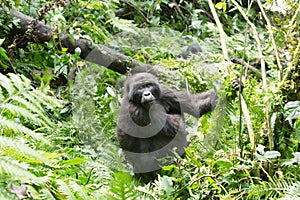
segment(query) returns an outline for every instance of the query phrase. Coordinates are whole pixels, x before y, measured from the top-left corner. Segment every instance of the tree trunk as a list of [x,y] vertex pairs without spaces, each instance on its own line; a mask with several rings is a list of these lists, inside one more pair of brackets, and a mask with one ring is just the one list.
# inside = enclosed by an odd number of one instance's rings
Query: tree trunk
[[99,44],[94,44],[90,41],[85,39],[72,40],[68,35],[68,33],[62,33],[58,34],[56,30],[50,26],[38,21],[35,19],[21,13],[19,11],[4,9],[8,12],[14,17],[20,19],[20,28],[16,28],[14,31],[15,34],[28,34],[28,31],[30,31],[32,35],[31,36],[36,43],[43,43],[49,41],[56,33],[59,37],[57,42],[60,42],[60,46],[67,48],[69,53],[74,53],[76,48],[80,48],[81,52],[80,57],[90,62],[92,62],[105,67],[119,73],[124,74],[130,70],[134,72],[145,71],[150,72],[156,74],[162,73],[163,71],[153,67],[152,65],[143,63],[116,51],[106,46]]

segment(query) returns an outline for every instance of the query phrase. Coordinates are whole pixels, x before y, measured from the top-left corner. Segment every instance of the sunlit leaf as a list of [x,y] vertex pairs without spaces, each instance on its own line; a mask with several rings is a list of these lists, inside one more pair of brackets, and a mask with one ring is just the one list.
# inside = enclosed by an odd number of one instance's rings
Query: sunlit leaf
[[9,61],[9,58],[6,54],[5,50],[2,48],[0,48],[0,54],[5,60]]
[[286,121],[287,120],[297,119],[300,118],[300,101],[291,101],[287,103],[284,108],[286,117]]
[[62,162],[63,165],[76,165],[85,163],[87,160],[86,158],[75,158]]
[[219,160],[215,162],[215,164],[221,167],[226,168],[230,168],[232,165],[230,162],[221,160]]
[[106,89],[109,95],[111,95],[113,97],[117,96],[116,95],[114,91],[111,87],[107,87]]
[[276,158],[281,156],[280,152],[276,151],[268,151],[266,152],[265,152],[264,156],[268,159],[272,158]]
[[173,185],[172,178],[167,176],[164,176],[160,179],[162,180],[162,184],[164,189],[168,195],[172,194],[174,191]]

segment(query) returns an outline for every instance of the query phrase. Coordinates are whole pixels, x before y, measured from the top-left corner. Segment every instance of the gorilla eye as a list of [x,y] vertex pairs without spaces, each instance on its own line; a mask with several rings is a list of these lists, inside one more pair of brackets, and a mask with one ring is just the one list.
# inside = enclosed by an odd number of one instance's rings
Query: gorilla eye
[[145,84],[143,85],[138,87],[139,91],[141,89],[149,88],[153,87],[152,84],[148,83],[149,84]]

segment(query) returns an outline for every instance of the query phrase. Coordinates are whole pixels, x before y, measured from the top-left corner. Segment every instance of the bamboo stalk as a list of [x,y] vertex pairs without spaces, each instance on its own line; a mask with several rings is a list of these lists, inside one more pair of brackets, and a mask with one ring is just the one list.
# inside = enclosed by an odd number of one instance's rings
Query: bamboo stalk
[[257,0],[258,5],[266,22],[267,22],[268,28],[269,37],[270,37],[274,51],[274,52],[276,59],[277,64],[279,71],[279,80],[283,79],[282,78],[283,72],[283,68],[281,64],[277,48],[274,37],[272,31],[272,26],[270,21],[266,14],[260,1],[261,0]]
[[[213,15],[215,21],[217,25],[220,35],[220,40],[224,58],[226,61],[230,61],[226,44],[226,35],[222,27],[222,25],[219,19],[213,3],[211,0],[208,0],[209,6]],[[241,93],[237,95],[241,96],[240,97],[242,110],[246,123],[249,135],[249,136],[251,147],[254,151],[255,149],[255,144],[254,133],[250,116],[249,111],[247,107],[247,105]],[[229,72],[232,71],[228,65],[228,70]]]
[[[258,33],[255,26],[249,19],[245,13],[242,8],[235,0],[231,0],[233,4],[234,4],[246,21],[250,26],[255,40],[257,44],[258,54],[261,62],[262,82],[262,86],[265,93],[266,94],[268,94],[268,90],[266,78],[266,70],[264,58],[261,46],[261,44]],[[266,105],[265,110],[266,114],[266,118],[265,119],[267,128],[269,144],[269,149],[272,150],[274,149],[274,140],[273,133],[271,129],[270,122],[269,110],[268,105]],[[269,100],[267,96],[266,95],[265,102],[267,102]]]

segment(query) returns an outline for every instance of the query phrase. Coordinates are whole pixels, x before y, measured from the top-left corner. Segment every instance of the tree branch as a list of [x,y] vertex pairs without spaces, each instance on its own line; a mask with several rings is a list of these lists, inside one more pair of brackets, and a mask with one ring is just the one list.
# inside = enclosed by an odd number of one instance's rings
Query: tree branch
[[140,62],[134,59],[108,47],[100,44],[94,44],[90,41],[85,39],[72,40],[68,35],[68,33],[59,33],[52,27],[36,20],[37,19],[32,18],[17,11],[3,8],[8,12],[14,17],[20,19],[20,27],[13,32],[16,34],[26,34],[30,33],[35,40],[39,43],[43,43],[51,40],[54,35],[58,35],[58,41],[61,42],[62,47],[68,48],[68,52],[74,53],[76,48],[80,48],[81,52],[80,57],[90,62],[92,62],[105,67],[119,73],[124,74],[130,70],[135,72],[140,71],[147,71],[156,74],[162,73],[162,71],[157,68],[155,68],[151,65]]

